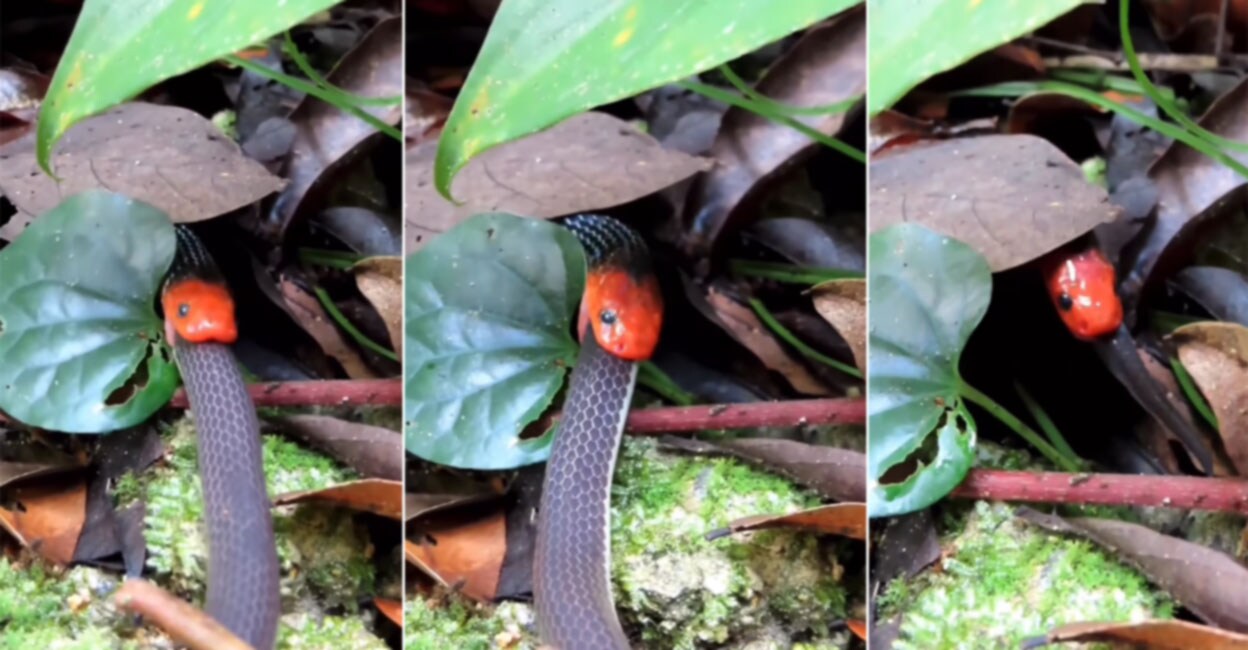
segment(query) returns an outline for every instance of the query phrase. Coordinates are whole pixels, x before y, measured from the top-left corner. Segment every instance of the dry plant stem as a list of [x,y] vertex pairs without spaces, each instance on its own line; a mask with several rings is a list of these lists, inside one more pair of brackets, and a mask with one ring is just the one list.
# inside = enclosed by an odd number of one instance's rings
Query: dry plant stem
[[863,424],[866,418],[864,398],[831,398],[777,402],[762,402],[645,409],[630,412],[625,425],[626,431],[635,434],[652,434],[719,429],[737,429],[759,427],[787,427],[805,425]]
[[122,608],[142,616],[168,634],[173,640],[194,650],[254,650],[251,646],[234,635],[222,625],[202,611],[155,585],[142,579],[130,579],[124,583],[115,596],[116,603]]
[[[247,388],[256,406],[357,406],[361,405],[396,406],[402,404],[402,382],[398,379],[378,379],[374,380],[329,380],[263,383],[249,384]],[[184,388],[179,388],[169,404],[176,408],[186,408],[188,404]]]
[[1248,514],[1248,480],[1240,478],[1213,478],[1207,477],[1110,474],[1082,474],[972,469],[965,479],[950,495],[955,498],[980,499],[1001,501],[1082,505],[1148,506]]

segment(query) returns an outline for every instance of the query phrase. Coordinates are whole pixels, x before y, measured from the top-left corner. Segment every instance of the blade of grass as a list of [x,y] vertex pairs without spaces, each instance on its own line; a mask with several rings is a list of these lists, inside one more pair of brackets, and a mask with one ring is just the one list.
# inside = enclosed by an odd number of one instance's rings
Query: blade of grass
[[320,99],[353,115],[369,124],[381,132],[403,143],[402,133],[396,128],[389,125],[357,106],[342,102],[341,98],[310,82],[271,69],[267,67],[239,57],[235,55],[229,55],[223,58],[230,63],[288,86],[296,90]]
[[772,99],[758,92],[733,71],[726,63],[717,68],[721,74],[740,92],[746,97],[769,107],[778,112],[793,116],[816,116],[840,114],[846,112],[861,100],[861,96],[830,104],[808,107],[800,107]]
[[841,153],[861,163],[866,164],[866,157],[864,153],[833,137],[827,136],[803,123],[783,114],[770,110],[759,103],[710,85],[683,80],[679,85],[717,101],[749,111],[768,119],[785,125],[820,143]]
[[670,377],[649,360],[639,365],[638,382],[658,394],[671,403],[681,406],[693,405],[696,400],[694,396],[680,388]]
[[988,412],[1036,448],[1043,455],[1057,466],[1068,472],[1079,472],[1080,468],[1077,458],[1070,458],[1058,450],[1032,429],[988,396],[961,380],[958,392],[967,400],[979,406]]
[[1009,82],[951,93],[955,96],[1003,97],[1015,97],[1034,92],[1053,92],[1067,95],[1116,113],[1183,143],[1230,168],[1243,177],[1248,179],[1248,167],[1227,155],[1209,142],[1194,135],[1184,129],[1149,116],[1128,106],[1114,102],[1087,88],[1060,81],[1041,81],[1037,82]]
[[1180,386],[1190,402],[1200,415],[1216,430],[1220,430],[1217,417],[1189,374],[1179,359],[1171,357],[1170,365]]
[[1013,386],[1027,409],[1049,440],[1058,451],[1070,458],[1078,458],[1078,454],[1073,450],[1047,413],[1030,395],[1017,380]]
[[849,279],[863,279],[863,274],[859,272],[828,268],[803,268],[788,264],[740,259],[733,259],[729,262],[731,271],[740,275],[772,280],[785,283],[804,285],[809,286],[832,280]]
[[1121,0],[1119,4],[1119,27],[1124,53],[1132,73],[1136,80],[1143,88],[1146,94],[1173,119],[1196,136],[1219,147],[1240,152],[1248,152],[1248,144],[1225,138],[1206,130],[1173,104],[1151,81],[1139,61],[1129,29],[1129,0]]
[[330,83],[312,67],[294,42],[289,31],[285,31],[283,50],[296,64],[303,73],[314,83],[327,91],[340,97],[343,102],[358,106],[388,106],[398,104],[404,99],[400,96],[376,98],[365,97],[349,92]]
[[755,298],[750,298],[749,303],[756,314],[764,324],[783,340],[793,347],[804,356],[812,360],[827,365],[855,378],[862,379],[863,375],[857,368],[827,356],[812,348],[801,341],[779,322],[769,311],[762,302]]
[[342,251],[307,248],[300,248],[298,252],[300,260],[304,264],[321,266],[343,270],[349,270],[364,257],[358,254]]
[[332,301],[327,292],[322,288],[318,286],[313,288],[315,294],[323,307],[333,320],[359,344],[381,356],[399,363],[399,357],[392,351],[371,340],[351,323]]

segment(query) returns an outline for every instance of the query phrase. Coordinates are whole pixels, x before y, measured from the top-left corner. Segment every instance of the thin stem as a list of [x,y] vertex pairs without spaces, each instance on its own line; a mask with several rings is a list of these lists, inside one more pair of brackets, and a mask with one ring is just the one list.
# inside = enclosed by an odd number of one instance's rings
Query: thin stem
[[360,255],[344,251],[339,251],[309,248],[300,248],[298,252],[300,259],[304,264],[321,266],[343,270],[349,270],[364,257]]
[[1014,386],[1025,406],[1036,421],[1049,440],[1058,451],[1069,458],[1078,458],[1078,454],[1070,446],[1055,424],[1038,402],[1035,401],[1025,389],[1022,384],[1016,381]]
[[1215,430],[1219,430],[1218,418],[1179,359],[1171,357],[1170,364],[1178,382],[1189,400],[1197,411]]
[[1080,470],[1078,463],[1060,452],[1046,441],[1037,433],[1003,407],[986,395],[964,381],[959,381],[959,392],[963,397],[987,411],[1025,440],[1034,446],[1043,455],[1057,466],[1069,472],[1076,472]]
[[1121,0],[1119,8],[1119,26],[1124,54],[1133,75],[1137,81],[1144,89],[1146,94],[1172,118],[1185,127],[1196,136],[1217,146],[1242,152],[1248,152],[1248,144],[1224,138],[1205,129],[1172,104],[1151,81],[1140,64],[1129,29],[1129,0]]
[[345,90],[329,82],[321,75],[315,69],[307,60],[294,42],[290,32],[286,30],[283,50],[309,79],[319,86],[332,93],[338,95],[343,102],[359,106],[376,106],[381,107],[394,105],[400,103],[404,99],[400,96],[376,98],[364,97]]
[[815,141],[825,145],[861,163],[866,164],[866,157],[864,153],[833,137],[824,134],[795,119],[768,109],[759,103],[709,85],[696,82],[684,81],[678,85],[717,101],[746,110],[790,127]]
[[730,269],[737,274],[788,283],[809,286],[832,280],[851,279],[861,279],[864,275],[859,272],[828,268],[803,268],[788,264],[738,259],[731,259],[730,264]]
[[322,100],[352,114],[382,132],[398,141],[403,142],[402,133],[396,128],[387,124],[375,116],[354,105],[342,104],[339,97],[321,87],[307,81],[271,69],[232,54],[224,57],[229,63],[284,84],[294,89]]
[[723,64],[718,68],[722,75],[740,92],[746,97],[771,108],[776,111],[793,116],[817,116],[841,114],[853,107],[862,97],[856,97],[831,104],[822,105],[811,107],[801,107],[775,100],[760,93],[738,75],[727,64]]
[[980,88],[950,93],[956,96],[1013,97],[1037,91],[1055,92],[1077,98],[1099,107],[1116,112],[1136,122],[1183,143],[1228,167],[1248,179],[1248,167],[1219,150],[1209,142],[1192,134],[1186,130],[1152,117],[1121,104],[1108,100],[1095,92],[1076,85],[1057,81],[1041,81],[1039,82],[1008,82]]
[[775,319],[762,302],[755,298],[750,298],[749,303],[762,322],[782,339],[788,343],[804,356],[810,359],[834,368],[846,374],[859,379],[863,378],[861,371],[854,367],[827,356],[810,347],[801,341],[791,332]]
[[398,356],[392,351],[387,349],[368,338],[351,323],[332,301],[326,291],[319,286],[313,288],[315,293],[323,307],[333,320],[359,344],[392,361],[399,362]]
[[651,362],[647,361],[640,364],[638,380],[640,383],[670,402],[682,406],[688,406],[694,404],[696,400],[693,395],[683,390],[664,372]]

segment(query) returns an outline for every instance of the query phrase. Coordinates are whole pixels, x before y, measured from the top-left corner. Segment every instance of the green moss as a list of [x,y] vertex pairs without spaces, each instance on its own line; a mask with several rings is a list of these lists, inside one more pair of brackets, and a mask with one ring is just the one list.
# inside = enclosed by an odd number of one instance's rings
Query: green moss
[[276,646],[280,650],[388,650],[389,646],[370,632],[362,620],[356,617],[316,616],[304,613],[283,616]]
[[708,541],[703,535],[742,516],[793,511],[816,506],[820,501],[783,479],[728,459],[699,459],[658,454],[652,441],[628,440],[624,445],[613,488],[612,552],[617,604],[626,626],[640,630],[646,647],[689,648],[755,636],[764,628],[780,625],[790,637],[806,635],[826,636],[828,622],[844,617],[846,594],[838,580],[841,572],[833,556],[822,551],[828,541],[809,534],[784,531],[767,531]]
[[143,496],[143,485],[135,474],[130,471],[128,471],[118,479],[114,489],[114,496],[119,507],[124,508],[137,501]]
[[894,646],[899,650],[938,647],[992,648],[1017,646],[1023,638],[1039,635],[1059,624],[1090,620],[1136,620],[1172,617],[1174,605],[1163,595],[1153,592],[1144,578],[1085,540],[1070,539],[1038,530],[1015,518],[1008,506],[978,502],[967,519],[965,529],[955,537],[947,537],[942,545],[947,551],[941,571],[927,571],[908,585],[896,580],[886,587],[881,603],[884,616],[905,612],[899,638]]
[[341,608],[354,613],[359,603],[375,590],[375,566],[371,558],[367,532],[350,511],[336,508],[305,508],[297,510],[292,516],[278,518],[275,522],[275,529],[288,544],[283,544],[297,569],[298,580],[288,580],[288,588],[301,587],[324,607]]
[[444,650],[451,648],[466,650],[486,650],[498,647],[505,647],[511,650],[532,650],[539,645],[536,639],[526,633],[526,628],[532,628],[532,611],[528,606],[512,603],[506,603],[493,607],[468,602],[455,595],[444,594],[436,598],[411,598],[404,603],[404,623],[405,627],[404,650]]
[[34,648],[95,650],[99,648],[137,649],[140,645],[123,637],[128,621],[116,614],[106,594],[115,588],[117,582],[98,570],[82,567],[65,572],[47,568],[36,560],[28,566],[19,566],[0,555],[0,650],[23,650]]

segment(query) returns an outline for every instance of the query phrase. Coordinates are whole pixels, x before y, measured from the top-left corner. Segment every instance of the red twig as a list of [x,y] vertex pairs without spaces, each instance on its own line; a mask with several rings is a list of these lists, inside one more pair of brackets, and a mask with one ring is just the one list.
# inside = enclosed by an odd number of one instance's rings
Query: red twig
[[[248,390],[257,406],[338,406],[361,405],[396,406],[402,404],[402,382],[398,379],[380,379],[376,380],[329,380],[261,383],[248,385]],[[184,389],[178,388],[169,405],[185,409],[188,405]]]
[[714,429],[733,429],[774,426],[849,424],[861,424],[865,422],[865,400],[861,398],[832,398],[806,400],[658,408],[633,411],[627,416],[626,431],[649,434]]
[[1074,474],[1051,472],[1031,472],[972,469],[965,480],[950,495],[959,498],[1087,505],[1156,506],[1186,509],[1241,513],[1248,513],[1248,479],[1181,476],[1159,476],[1104,474]]

